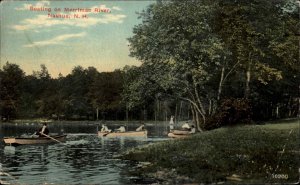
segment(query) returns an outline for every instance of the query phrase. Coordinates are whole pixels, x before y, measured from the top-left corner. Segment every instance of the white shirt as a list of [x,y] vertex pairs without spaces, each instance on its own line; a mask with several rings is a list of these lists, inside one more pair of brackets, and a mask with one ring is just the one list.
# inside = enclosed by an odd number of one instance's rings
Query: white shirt
[[44,132],[47,126],[45,125],[43,125],[41,132],[41,133],[45,133]]
[[191,131],[189,133],[193,134],[197,131],[196,130],[195,128],[191,128]]
[[190,126],[186,123],[182,125],[182,128],[186,129],[190,129]]
[[174,124],[173,118],[174,120],[174,118],[175,117],[171,116],[169,124]]
[[101,132],[106,132],[110,131],[107,126],[102,126]]
[[120,132],[125,132],[126,130],[124,126],[119,127],[121,128],[115,129],[118,130]]
[[135,130],[137,131],[142,131],[144,129],[144,125],[142,125]]

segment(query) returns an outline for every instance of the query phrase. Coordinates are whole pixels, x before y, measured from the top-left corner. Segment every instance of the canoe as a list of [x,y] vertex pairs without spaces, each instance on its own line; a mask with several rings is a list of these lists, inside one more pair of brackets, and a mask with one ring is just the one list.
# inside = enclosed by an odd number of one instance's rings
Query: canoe
[[98,131],[98,136],[103,137],[147,137],[147,130],[143,130],[145,131],[136,131],[120,132],[110,132],[110,133]]
[[170,132],[176,135],[186,135],[190,134],[190,131],[184,130],[174,130]]
[[[62,142],[65,140],[66,136],[67,135],[62,135],[58,136],[51,136],[52,138],[56,139],[54,140],[50,138],[46,137],[30,138],[18,138],[8,137],[4,138],[4,140],[5,144],[14,145],[25,145],[38,144],[42,144],[59,143],[57,142],[59,141]],[[56,140],[58,140],[58,141],[55,141]]]
[[171,133],[168,133],[168,137],[175,138],[185,138],[189,136],[190,135],[192,134],[174,134],[173,132],[169,132]]

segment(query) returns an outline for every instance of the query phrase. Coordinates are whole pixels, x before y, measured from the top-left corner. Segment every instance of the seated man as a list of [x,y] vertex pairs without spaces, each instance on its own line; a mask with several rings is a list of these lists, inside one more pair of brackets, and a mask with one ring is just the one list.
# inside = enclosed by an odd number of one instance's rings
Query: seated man
[[192,125],[191,128],[190,132],[188,133],[192,134],[196,133],[196,129],[194,125]]
[[49,130],[47,126],[47,122],[46,124],[45,122],[41,128],[40,127],[37,133],[36,131],[36,135],[38,135],[38,137],[47,137],[45,136],[49,134]]
[[142,125],[137,128],[136,131],[143,131],[145,128],[143,123]]
[[126,132],[126,130],[124,126],[120,126],[120,128],[116,129],[115,130],[115,131],[120,132]]
[[182,129],[185,130],[191,130],[191,128],[187,122],[186,123],[182,125]]

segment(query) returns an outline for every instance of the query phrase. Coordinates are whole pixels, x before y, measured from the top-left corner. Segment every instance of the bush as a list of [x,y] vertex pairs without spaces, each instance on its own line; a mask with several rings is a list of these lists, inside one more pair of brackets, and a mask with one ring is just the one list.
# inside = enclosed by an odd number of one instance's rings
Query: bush
[[221,103],[219,108],[216,114],[207,120],[207,124],[203,127],[208,130],[216,128],[223,126],[232,125],[236,125],[242,123],[250,123],[251,121],[251,107],[249,101],[246,99],[235,99],[232,98],[228,99],[224,99]]

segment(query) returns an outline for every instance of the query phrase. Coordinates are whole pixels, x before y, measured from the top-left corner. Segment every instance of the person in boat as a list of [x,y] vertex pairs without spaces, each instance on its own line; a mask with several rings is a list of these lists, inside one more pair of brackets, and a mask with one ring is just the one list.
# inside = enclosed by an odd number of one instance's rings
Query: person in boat
[[191,128],[188,123],[189,122],[184,123],[182,126],[182,130],[186,130],[190,131],[191,129]]
[[143,124],[139,126],[136,130],[137,131],[141,131],[145,130],[145,125]]
[[102,124],[101,132],[111,132],[110,128],[109,130],[108,127],[106,125]]
[[126,130],[124,126],[121,126],[117,129],[114,130],[117,132],[126,132]]
[[36,131],[36,135],[38,135],[40,137],[47,137],[44,135],[48,135],[49,134],[49,130],[47,126],[47,122],[46,124],[45,122],[41,128],[40,127],[37,133]]
[[191,128],[190,132],[188,133],[192,134],[196,133],[196,129],[194,125],[192,125]]
[[170,124],[170,131],[173,131],[174,129],[174,116],[171,116],[169,124]]

